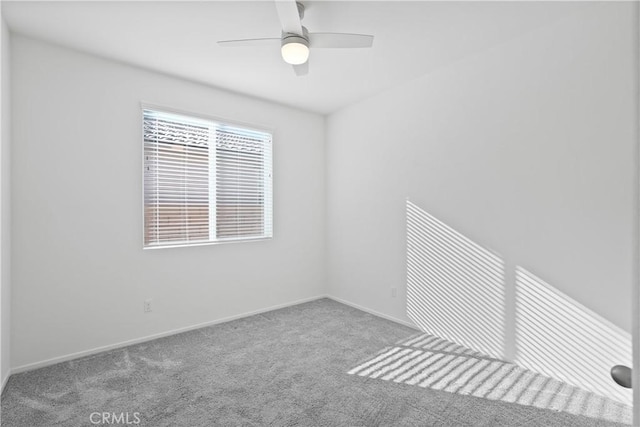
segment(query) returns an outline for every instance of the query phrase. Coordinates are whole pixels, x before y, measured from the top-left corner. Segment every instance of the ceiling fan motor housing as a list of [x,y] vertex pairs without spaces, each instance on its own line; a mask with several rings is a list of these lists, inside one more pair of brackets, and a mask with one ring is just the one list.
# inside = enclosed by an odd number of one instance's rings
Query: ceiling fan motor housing
[[308,47],[309,44],[308,39],[298,35],[289,33],[283,36],[281,45],[283,46],[290,43],[299,43],[304,45]]
[[308,31],[306,27],[302,26],[303,33],[302,35],[293,33],[287,33],[283,32],[281,37],[282,39],[281,45],[283,46],[289,43],[299,43],[303,44],[308,47],[309,43]]

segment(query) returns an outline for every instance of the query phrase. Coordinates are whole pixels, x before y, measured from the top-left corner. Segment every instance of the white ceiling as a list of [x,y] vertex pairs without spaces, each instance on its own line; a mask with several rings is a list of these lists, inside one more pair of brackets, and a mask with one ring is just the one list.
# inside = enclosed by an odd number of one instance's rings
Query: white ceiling
[[305,1],[307,9],[303,23],[311,32],[350,32],[376,35],[372,49],[320,49],[311,51],[309,75],[296,78],[291,68],[280,59],[279,48],[222,48],[215,44],[217,40],[280,36],[280,25],[273,1],[127,2],[60,2],[2,1],[2,13],[12,31],[109,58],[311,111],[326,114],[472,54],[552,23],[581,8],[587,7],[585,3],[524,2],[330,1]]

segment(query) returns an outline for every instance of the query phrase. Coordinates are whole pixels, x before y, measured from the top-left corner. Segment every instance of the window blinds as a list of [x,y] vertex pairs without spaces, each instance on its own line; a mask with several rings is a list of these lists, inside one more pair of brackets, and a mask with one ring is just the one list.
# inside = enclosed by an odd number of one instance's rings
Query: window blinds
[[144,109],[143,114],[144,175],[144,247],[193,244],[229,240],[264,238],[272,236],[272,218],[271,137],[268,133],[186,116]]

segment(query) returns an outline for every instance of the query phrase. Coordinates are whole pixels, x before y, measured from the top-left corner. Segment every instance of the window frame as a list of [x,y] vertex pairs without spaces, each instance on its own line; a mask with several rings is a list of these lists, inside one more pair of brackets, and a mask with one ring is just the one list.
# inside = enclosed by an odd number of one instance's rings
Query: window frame
[[[140,179],[141,185],[141,225],[142,249],[146,250],[167,249],[172,248],[205,246],[234,243],[249,242],[256,242],[272,240],[275,232],[275,217],[273,213],[274,197],[274,170],[273,165],[275,133],[275,129],[269,126],[249,123],[191,111],[182,110],[157,104],[145,102],[141,102],[139,106],[140,132],[138,139],[140,145],[141,155],[139,160],[141,167],[141,175]],[[144,110],[151,110],[171,114],[181,115],[197,119],[209,121],[219,124],[242,128],[251,131],[266,133],[271,134],[271,151],[270,155],[271,165],[271,195],[270,199],[271,205],[271,235],[259,237],[246,237],[228,238],[217,240],[187,242],[156,245],[145,245],[145,173]]]

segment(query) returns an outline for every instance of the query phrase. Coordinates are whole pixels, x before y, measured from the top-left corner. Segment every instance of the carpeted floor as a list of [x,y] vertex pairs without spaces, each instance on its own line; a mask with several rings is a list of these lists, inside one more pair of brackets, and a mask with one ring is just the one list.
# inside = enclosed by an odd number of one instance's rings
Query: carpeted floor
[[[541,386],[529,393],[537,375],[516,374],[507,389],[491,395],[503,382],[490,383],[489,370],[511,372],[513,366],[454,347],[433,337],[424,336],[411,329],[326,299],[286,308],[12,376],[2,396],[2,427],[123,425],[160,426],[444,426],[622,426],[602,418],[603,410],[590,408],[594,401],[583,397],[579,403],[584,411],[557,411],[562,405],[535,405]],[[521,388],[513,402],[496,396],[506,397],[519,384]],[[462,356],[486,361],[481,364],[471,361],[450,362]],[[460,367],[469,365],[479,369],[474,373]],[[478,394],[484,387],[486,394]]]

